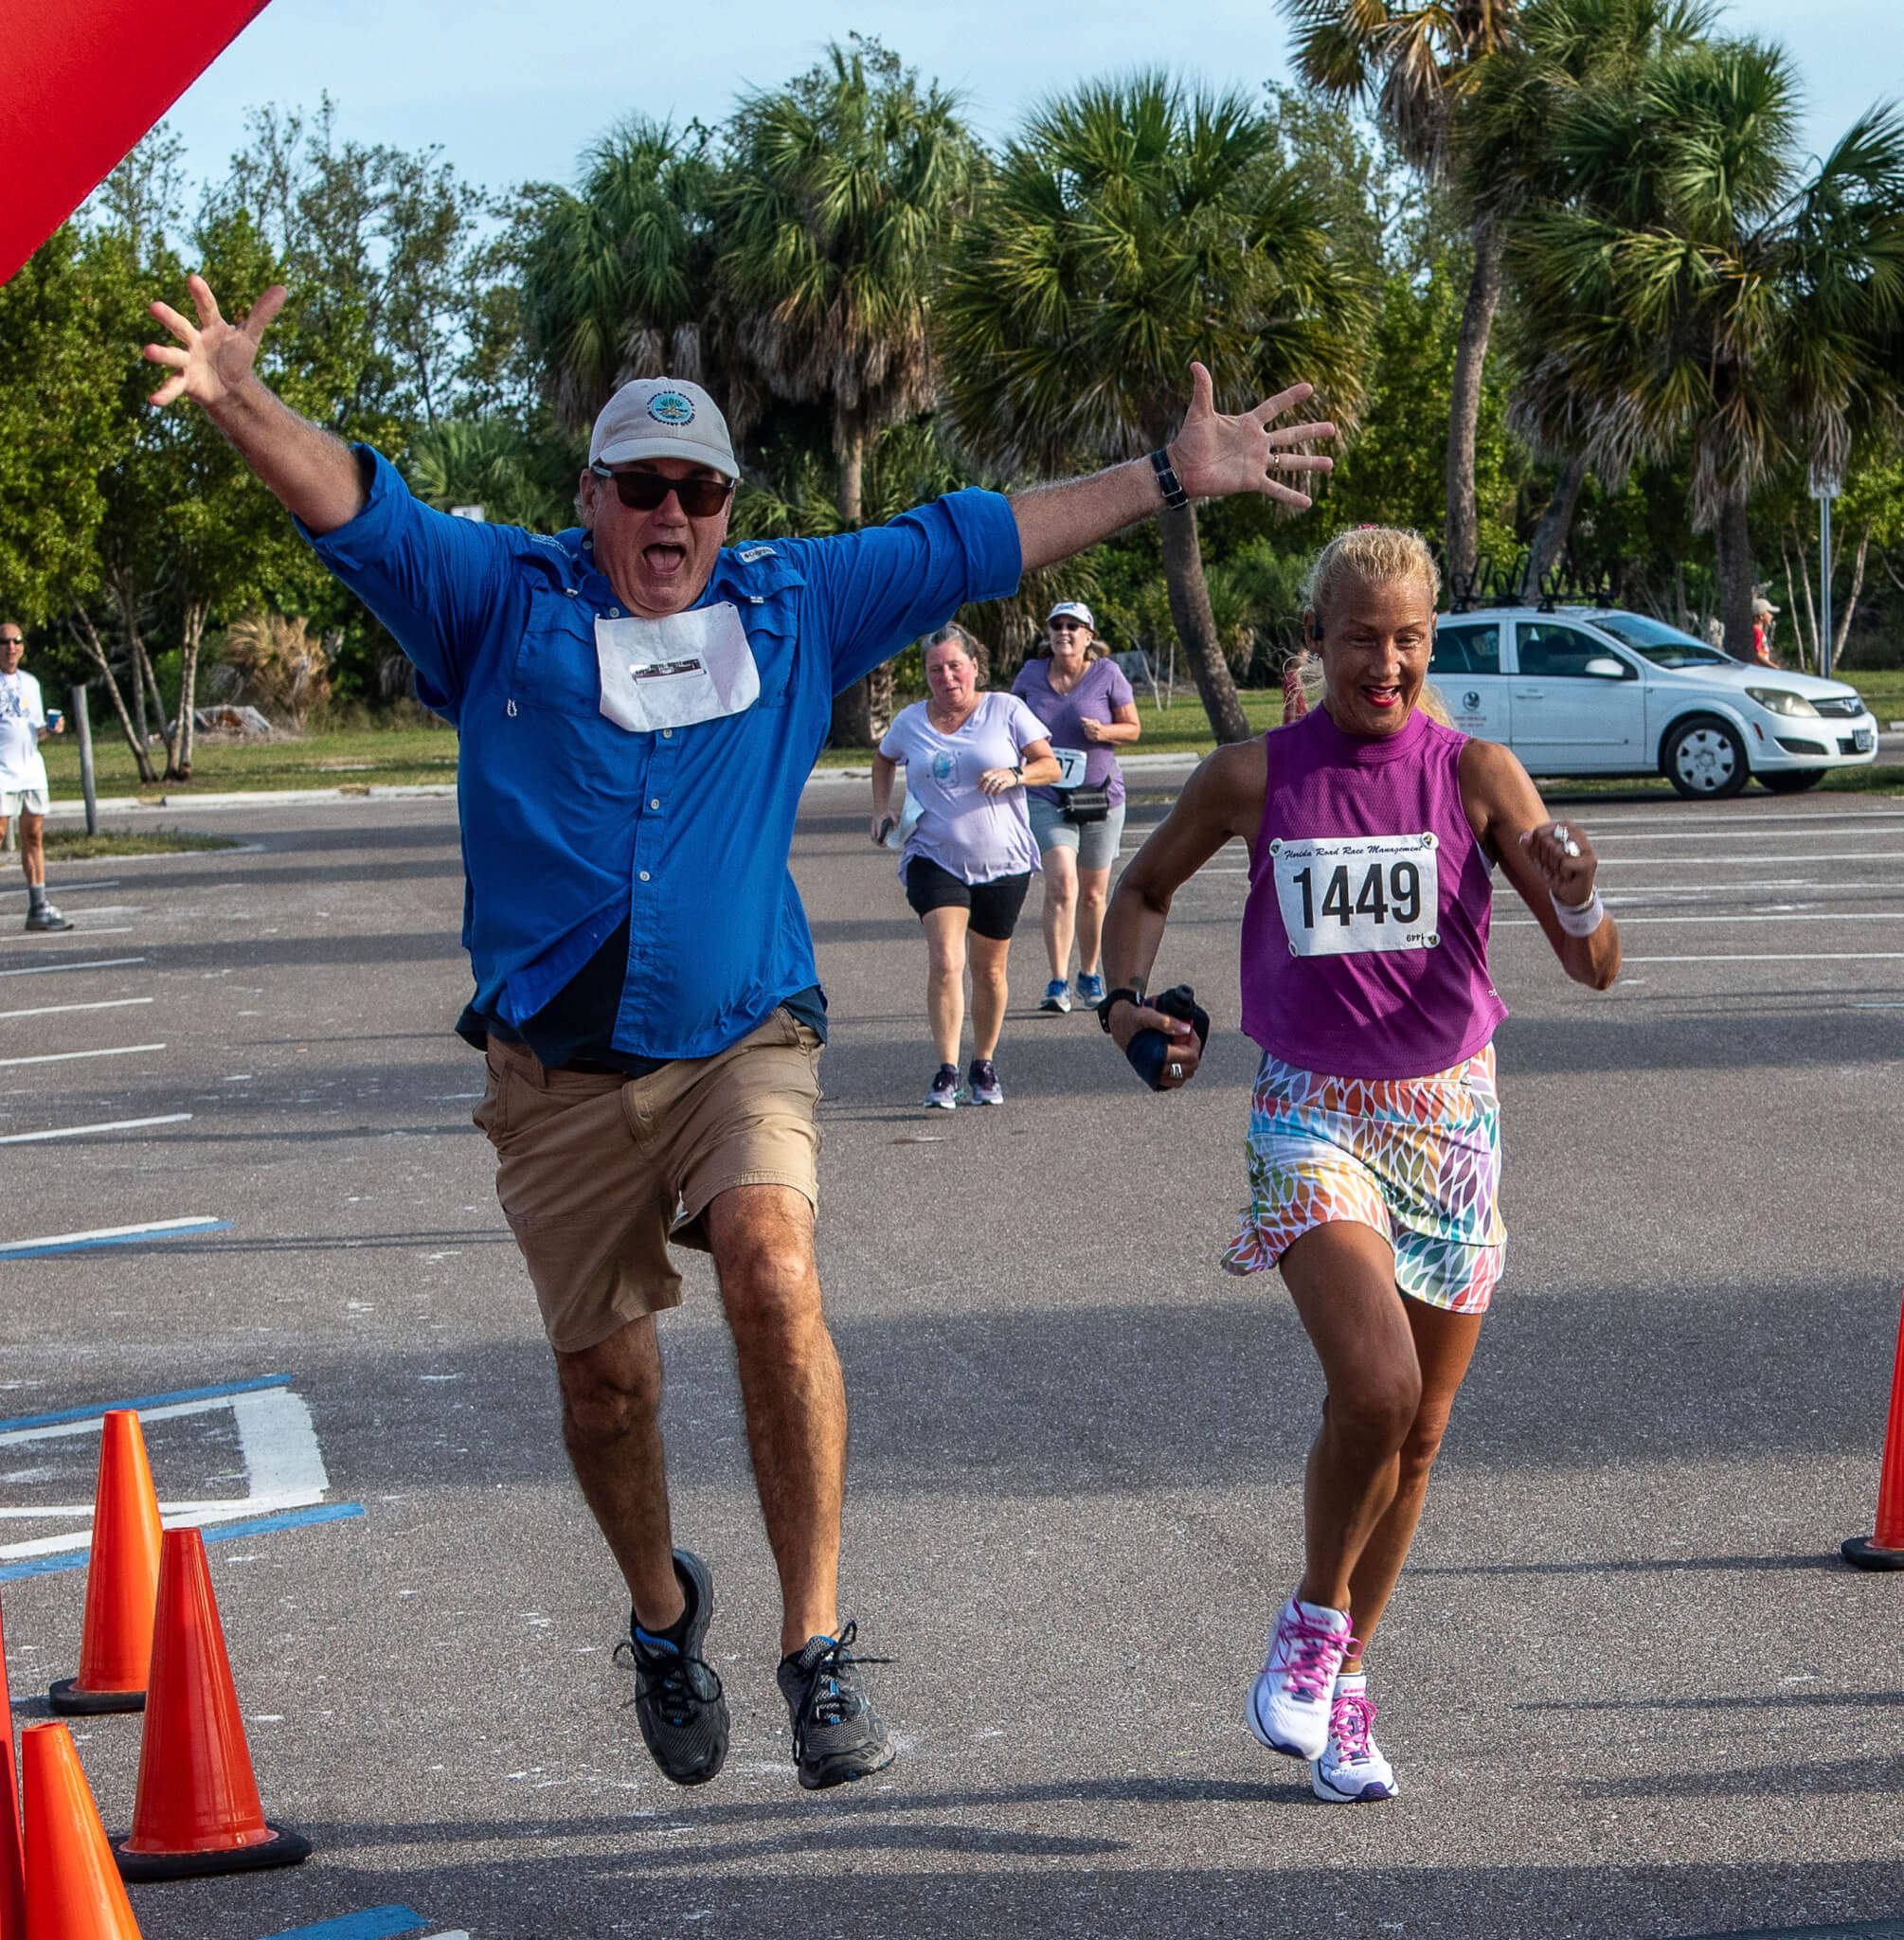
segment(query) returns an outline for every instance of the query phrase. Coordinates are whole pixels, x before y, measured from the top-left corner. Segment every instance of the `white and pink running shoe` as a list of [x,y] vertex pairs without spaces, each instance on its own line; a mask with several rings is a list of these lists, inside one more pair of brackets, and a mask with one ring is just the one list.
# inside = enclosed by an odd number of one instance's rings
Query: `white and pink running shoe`
[[1337,1677],[1330,1714],[1327,1744],[1312,1766],[1312,1787],[1317,1797],[1332,1803],[1374,1802],[1396,1797],[1398,1788],[1392,1769],[1374,1745],[1371,1733],[1377,1709],[1367,1697],[1365,1675],[1344,1673]]
[[1266,1665],[1255,1680],[1246,1706],[1246,1722],[1254,1736],[1268,1749],[1310,1761],[1320,1758],[1328,1744],[1333,1693],[1340,1664],[1356,1646],[1348,1612],[1299,1601],[1292,1596],[1280,1613],[1270,1638]]

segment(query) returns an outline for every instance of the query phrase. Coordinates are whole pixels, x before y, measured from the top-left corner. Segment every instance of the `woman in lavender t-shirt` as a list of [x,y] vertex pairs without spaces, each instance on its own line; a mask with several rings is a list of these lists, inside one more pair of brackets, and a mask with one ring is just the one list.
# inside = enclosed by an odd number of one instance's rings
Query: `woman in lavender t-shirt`
[[1106,789],[1108,809],[1104,818],[1080,824],[1067,818],[1063,794],[1050,787],[1032,791],[1027,806],[1045,877],[1042,922],[1051,976],[1039,1009],[1061,1014],[1071,1010],[1069,968],[1074,932],[1080,965],[1075,989],[1080,1002],[1093,1007],[1105,995],[1098,968],[1102,926],[1111,875],[1124,823],[1125,790],[1115,748],[1138,740],[1141,727],[1132,690],[1123,674],[1096,643],[1093,615],[1082,602],[1060,602],[1048,617],[1048,655],[1028,659],[1013,689],[1050,730],[1052,746],[1086,752],[1084,787]]
[[973,985],[974,1054],[968,1079],[971,1103],[1001,1105],[1004,1094],[993,1061],[1007,1002],[1006,966],[1011,936],[1038,856],[1024,809],[1026,786],[1055,780],[1060,772],[1042,723],[1015,695],[979,692],[977,664],[968,635],[953,624],[933,637],[924,652],[930,698],[901,710],[876,753],[872,781],[872,840],[884,843],[891,826],[890,802],[896,769],[907,766],[908,799],[920,809],[904,843],[899,874],[928,940],[928,1009],[939,1064],[925,1101],[927,1107],[954,1108],[961,1096],[957,1058],[963,1019],[963,977],[969,956]]

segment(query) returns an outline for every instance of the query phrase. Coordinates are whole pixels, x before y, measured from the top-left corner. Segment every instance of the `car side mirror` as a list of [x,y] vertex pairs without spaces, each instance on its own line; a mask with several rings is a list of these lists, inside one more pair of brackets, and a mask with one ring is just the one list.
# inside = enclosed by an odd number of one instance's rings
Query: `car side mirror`
[[1609,656],[1598,656],[1587,660],[1583,671],[1586,675],[1606,679],[1622,679],[1626,677],[1627,670],[1623,662]]

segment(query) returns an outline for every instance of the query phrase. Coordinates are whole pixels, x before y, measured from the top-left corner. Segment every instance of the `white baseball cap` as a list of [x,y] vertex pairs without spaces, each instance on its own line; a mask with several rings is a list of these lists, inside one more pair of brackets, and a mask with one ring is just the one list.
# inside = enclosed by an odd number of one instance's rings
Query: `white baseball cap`
[[595,420],[589,451],[589,465],[650,458],[674,458],[710,467],[731,480],[739,477],[726,420],[710,395],[698,386],[684,380],[661,378],[631,381],[618,390]]
[[1048,626],[1051,620],[1065,617],[1076,619],[1086,627],[1095,632],[1095,621],[1090,608],[1081,602],[1060,602],[1053,606],[1048,616]]

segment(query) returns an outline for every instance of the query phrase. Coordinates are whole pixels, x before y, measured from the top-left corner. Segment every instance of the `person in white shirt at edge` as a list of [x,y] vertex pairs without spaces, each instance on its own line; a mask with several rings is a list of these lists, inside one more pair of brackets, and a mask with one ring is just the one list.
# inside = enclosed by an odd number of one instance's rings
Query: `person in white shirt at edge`
[[907,835],[899,870],[908,902],[920,917],[928,943],[928,1010],[939,1063],[925,1101],[926,1107],[955,1108],[960,1097],[958,1056],[963,1019],[963,978],[968,959],[972,969],[974,1053],[967,1080],[971,1103],[1002,1105],[1005,1097],[993,1061],[1008,1000],[1007,965],[1011,937],[1038,858],[1026,807],[1026,788],[1057,780],[1061,772],[1043,724],[1015,695],[979,690],[979,670],[968,635],[949,624],[929,640],[923,658],[931,697],[900,710],[874,758],[872,783],[872,839],[883,843],[890,824],[890,798],[897,765],[907,765],[908,796],[921,808]]
[[43,821],[48,806],[48,780],[39,743],[48,733],[63,732],[63,721],[56,712],[49,724],[37,677],[20,670],[26,642],[19,623],[0,620],[0,844],[16,814],[19,817],[20,853],[30,903],[24,928],[30,932],[63,931],[74,926],[45,898]]

